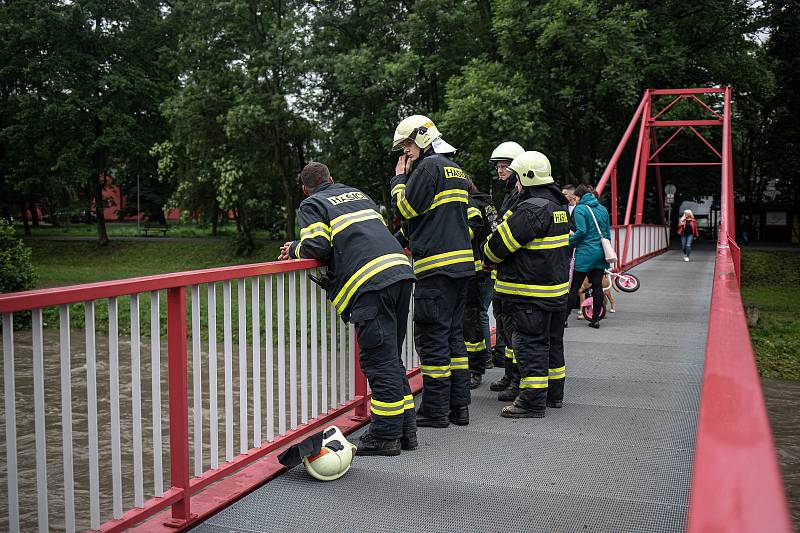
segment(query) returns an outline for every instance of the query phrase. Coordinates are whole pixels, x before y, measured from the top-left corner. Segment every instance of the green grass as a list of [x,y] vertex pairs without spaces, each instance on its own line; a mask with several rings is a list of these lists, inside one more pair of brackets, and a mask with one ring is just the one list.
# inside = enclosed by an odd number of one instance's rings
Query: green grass
[[797,291],[800,286],[800,253],[792,252],[754,251],[744,250],[742,258],[742,297],[744,305],[755,304],[759,310],[759,322],[750,331],[760,374],[764,377],[781,379],[800,380],[800,316],[793,301],[798,298]]
[[[42,224],[38,227],[31,227],[32,236],[39,236],[96,237],[97,233],[96,225],[90,224],[67,224],[59,226],[54,226]],[[165,236],[170,237],[211,237],[211,227],[199,225],[193,222],[184,223],[171,221],[167,224],[171,227]],[[145,236],[144,231],[137,235],[137,226],[135,222],[107,222],[106,226],[109,237],[128,237]],[[216,237],[224,238],[236,236],[236,227],[234,223],[230,222],[219,226]],[[255,237],[259,239],[266,239],[268,234],[265,230],[259,230],[255,232]],[[24,230],[22,224],[16,222],[15,227],[18,235],[24,238]],[[154,241],[162,236],[162,232],[150,232],[148,238],[152,237]],[[141,223],[142,229],[145,223]]]

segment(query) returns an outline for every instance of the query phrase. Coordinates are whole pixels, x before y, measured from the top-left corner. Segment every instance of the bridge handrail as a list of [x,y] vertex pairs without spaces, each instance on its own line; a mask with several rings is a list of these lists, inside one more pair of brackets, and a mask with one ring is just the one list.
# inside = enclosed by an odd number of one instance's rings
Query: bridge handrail
[[723,531],[732,533],[769,532],[790,533],[793,529],[746,321],[740,293],[740,251],[735,241],[730,116],[731,87],[726,87],[723,127],[723,153],[721,199],[721,222],[718,236],[705,359],[697,427],[696,442],[687,519],[687,532],[692,533]]

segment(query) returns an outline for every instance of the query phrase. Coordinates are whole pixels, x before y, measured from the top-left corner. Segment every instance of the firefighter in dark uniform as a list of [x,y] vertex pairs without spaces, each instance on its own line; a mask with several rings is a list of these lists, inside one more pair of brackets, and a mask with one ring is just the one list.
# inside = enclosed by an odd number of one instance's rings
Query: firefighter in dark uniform
[[513,404],[503,408],[501,415],[508,418],[544,417],[546,407],[560,408],[563,400],[565,369],[563,341],[564,322],[569,284],[569,229],[568,202],[552,179],[549,160],[540,152],[526,152],[513,160],[509,168],[518,176],[519,200],[511,215],[499,225],[484,246],[485,259],[499,265],[495,289],[502,301],[513,302],[513,328],[512,344],[521,376],[519,392]]
[[327,166],[313,161],[303,169],[300,175],[307,198],[300,204],[297,217],[301,227],[300,240],[288,242],[282,247],[279,259],[309,258],[327,262],[328,270],[321,283],[332,303],[343,319],[354,323],[358,341],[360,366],[372,388],[370,429],[360,439],[357,455],[398,455],[402,449],[411,450],[417,447],[414,401],[401,357],[414,276],[410,261],[386,226],[373,201],[359,190],[333,181]]
[[[496,290],[492,302],[493,313],[496,323],[495,366],[504,366],[504,376],[490,384],[490,390],[498,392],[498,401],[512,401],[516,397],[519,380],[519,373],[514,354],[511,341],[513,332],[512,313],[512,302],[500,298]],[[494,163],[498,177],[504,184],[504,196],[498,214],[500,222],[513,212],[513,208],[518,198],[516,174],[510,170],[509,166],[513,159],[525,151],[518,143],[511,141],[506,141],[497,146],[490,157],[490,161]],[[492,277],[496,280],[496,271],[492,271]]]
[[475,389],[479,387],[485,373],[489,350],[482,328],[481,313],[483,308],[482,299],[488,284],[492,285],[491,272],[485,269],[481,259],[482,253],[482,247],[486,239],[496,227],[496,217],[497,213],[491,202],[491,196],[478,190],[472,181],[468,179],[469,192],[468,215],[468,222],[469,230],[475,262],[475,274],[468,283],[463,327],[466,350],[469,358],[470,380],[470,389]]
[[467,224],[468,193],[466,176],[454,162],[443,154],[453,154],[455,149],[443,140],[438,130],[431,120],[419,114],[403,119],[396,129],[392,149],[402,149],[404,154],[399,158],[395,176],[390,180],[393,205],[404,224],[418,282],[414,294],[414,328],[415,346],[420,358],[423,381],[422,403],[417,415],[417,426],[443,428],[450,424],[465,425],[469,424],[470,375],[463,335],[463,321],[467,281],[475,274],[474,260]]

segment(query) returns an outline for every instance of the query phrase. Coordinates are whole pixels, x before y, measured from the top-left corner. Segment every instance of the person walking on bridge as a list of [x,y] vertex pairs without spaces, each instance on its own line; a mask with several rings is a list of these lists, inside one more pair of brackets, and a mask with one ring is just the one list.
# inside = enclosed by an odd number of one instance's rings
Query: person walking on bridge
[[582,285],[587,276],[592,287],[592,317],[588,324],[591,328],[599,329],[599,319],[604,301],[602,285],[605,269],[609,268],[601,242],[601,236],[610,239],[610,220],[608,212],[605,207],[600,204],[588,185],[581,184],[577,187],[575,195],[580,200],[573,212],[574,231],[569,240],[570,246],[575,247],[574,268],[568,306],[569,311],[578,306],[579,294]]
[[401,355],[405,335],[414,275],[409,259],[386,226],[373,201],[358,189],[334,182],[326,165],[313,161],[302,170],[300,176],[304,193],[308,196],[299,206],[298,219],[301,229],[299,240],[285,243],[281,249],[279,260],[303,258],[319,260],[328,264],[327,273],[320,283],[342,318],[354,324],[358,340],[360,365],[372,389],[370,429],[360,438],[357,455],[398,455],[402,449],[413,450],[417,445],[414,403]]
[[561,408],[563,399],[565,370],[563,342],[564,322],[569,284],[569,228],[568,201],[554,182],[549,161],[543,153],[529,150],[513,160],[510,167],[518,179],[519,200],[511,215],[501,223],[487,241],[483,250],[485,259],[498,265],[497,281],[494,288],[504,302],[511,302],[513,327],[512,344],[520,373],[519,392],[512,405],[502,408],[501,416],[508,418],[539,418],[545,416],[546,407]]
[[696,220],[693,215],[693,213],[690,209],[686,209],[679,221],[677,231],[681,238],[682,250],[684,254],[684,261],[688,262],[690,257],[692,244],[693,240],[699,236]]
[[468,279],[476,275],[467,221],[468,191],[465,173],[446,154],[452,154],[457,150],[444,141],[434,123],[424,115],[415,115],[402,120],[395,130],[392,149],[403,151],[390,182],[393,206],[405,224],[406,235],[414,262],[414,272],[418,279],[414,295],[414,332],[416,349],[419,354],[423,379],[422,404],[417,414],[417,425],[423,427],[445,428],[451,423],[465,425],[469,424],[470,375],[463,333],[463,320]]

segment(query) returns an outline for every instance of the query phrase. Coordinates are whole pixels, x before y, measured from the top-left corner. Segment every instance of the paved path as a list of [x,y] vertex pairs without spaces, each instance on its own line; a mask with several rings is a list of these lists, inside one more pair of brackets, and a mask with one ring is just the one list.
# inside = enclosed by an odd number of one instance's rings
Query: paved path
[[[679,251],[672,251],[635,268],[643,287],[635,294],[616,293],[618,312],[594,331],[572,317],[567,334],[567,377],[564,409],[548,411],[546,419],[508,420],[498,416],[502,405],[485,385],[474,392],[470,426],[420,430],[421,448],[394,458],[358,457],[346,477],[331,483],[315,482],[298,466],[195,528],[199,532],[306,531],[503,532],[516,531],[635,532],[676,532],[684,529],[711,288],[714,253],[699,251],[685,264]],[[488,380],[499,377],[499,370],[490,370]]]

